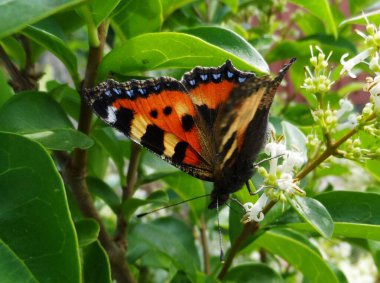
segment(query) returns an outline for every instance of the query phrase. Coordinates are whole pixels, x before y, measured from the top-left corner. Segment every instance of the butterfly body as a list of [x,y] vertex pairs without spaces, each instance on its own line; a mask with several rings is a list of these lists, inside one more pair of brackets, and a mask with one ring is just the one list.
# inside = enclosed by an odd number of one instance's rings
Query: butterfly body
[[184,75],[181,81],[168,77],[163,77],[141,81],[135,79],[125,83],[109,80],[91,89],[86,89],[84,95],[92,109],[102,120],[163,159],[187,173],[200,179],[214,182],[209,208],[213,208],[226,202],[230,194],[240,189],[254,173],[254,163],[259,152],[266,140],[267,122],[270,107],[277,88],[293,60],[281,70],[279,76],[272,80],[269,76],[257,77],[252,72],[243,72],[233,67],[232,62],[228,61],[218,68],[205,68],[197,67]]

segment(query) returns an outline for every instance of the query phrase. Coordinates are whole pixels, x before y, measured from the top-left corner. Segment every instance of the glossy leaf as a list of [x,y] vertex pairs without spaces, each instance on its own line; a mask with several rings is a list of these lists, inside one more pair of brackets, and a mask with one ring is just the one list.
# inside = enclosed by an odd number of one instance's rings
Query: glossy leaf
[[25,51],[22,46],[20,42],[14,37],[13,36],[9,36],[4,38],[0,40],[0,46],[2,46],[4,50],[11,59],[15,61],[18,66],[21,70],[25,69],[26,60],[26,56]]
[[339,282],[334,272],[326,261],[315,251],[308,246],[291,236],[287,231],[277,229],[273,229],[266,232],[259,237],[254,243],[264,248],[270,252],[276,254],[284,259],[297,269],[301,271],[310,282],[326,282],[337,283]]
[[293,3],[308,10],[311,14],[313,14],[322,20],[325,25],[328,32],[333,34],[336,38],[337,36],[337,30],[335,21],[328,0],[311,0],[307,1],[297,0],[291,0],[289,1]]
[[[353,238],[362,238],[376,240],[380,240],[380,219],[376,216],[380,215],[380,194],[374,193],[339,191],[332,191],[334,192],[325,193],[315,197],[328,211],[332,218],[334,223],[334,236],[341,236]],[[286,219],[288,223],[287,226],[297,229],[310,231],[314,230],[308,224],[302,223],[297,223],[301,220],[289,214]]]
[[13,255],[13,261],[6,261],[7,254],[0,253],[2,263],[7,263],[12,271],[20,270],[20,275],[25,274],[25,268],[32,274],[35,281],[42,282],[81,282],[79,252],[74,227],[70,217],[62,180],[54,165],[53,161],[45,150],[37,143],[15,134],[5,133],[0,133],[0,194],[7,197],[0,198],[0,238],[7,248]]
[[65,42],[56,36],[46,31],[32,26],[28,26],[30,27],[25,28],[21,33],[37,43],[48,50],[61,60],[66,67],[70,74],[72,78],[75,85],[79,88],[80,81],[80,77],[77,68],[77,61],[76,57],[72,51],[70,50]]
[[125,184],[125,164],[124,159],[122,153],[123,152],[122,145],[120,142],[120,138],[117,137],[112,129],[108,127],[102,128],[97,128],[92,131],[91,136],[101,146],[107,151],[110,156],[117,167],[120,178],[123,185]]
[[226,282],[245,283],[277,283],[286,282],[282,278],[277,272],[267,265],[258,263],[252,263],[250,264],[245,264],[236,266],[230,269],[225,278]]
[[194,36],[181,33],[161,32],[163,33],[144,34],[127,41],[121,46],[114,49],[105,56],[99,68],[99,80],[104,80],[109,72],[126,75],[131,75],[150,70],[169,68],[186,68],[190,69],[198,65],[205,66],[217,66],[223,64],[227,59],[231,59],[236,67],[246,70],[251,70],[260,73],[266,72],[258,66],[253,65],[246,62],[235,55],[216,46],[210,44]]
[[75,227],[78,237],[79,247],[84,247],[89,245],[97,241],[98,236],[100,228],[98,222],[97,222],[93,219],[82,219],[75,223]]
[[25,0],[19,0],[17,1],[0,1],[0,38],[4,37],[20,30],[30,24],[66,9],[70,8],[85,2],[84,0],[37,0],[33,1]]
[[170,15],[176,10],[190,3],[195,2],[195,0],[161,0],[162,10],[163,15],[164,19],[166,18]]
[[102,180],[94,177],[87,177],[87,184],[91,193],[102,199],[115,213],[117,213],[119,209],[121,202],[120,198],[110,186]]
[[96,26],[97,26],[110,15],[121,1],[122,0],[109,0],[105,1],[101,0],[92,0],[89,4],[89,5],[94,22]]
[[111,276],[111,270],[109,261],[106,252],[103,248],[98,241],[97,241],[83,248],[83,265],[84,283],[109,283],[113,282]]
[[224,28],[218,27],[199,27],[191,29],[183,30],[181,32],[195,36],[202,39],[211,44],[219,47],[226,51],[237,56],[242,59],[247,63],[253,66],[261,72],[259,73],[269,73],[269,67],[262,56],[258,52],[253,46],[242,37],[236,33],[230,30]]
[[292,206],[302,218],[314,228],[318,233],[327,238],[331,238],[334,230],[334,224],[332,219],[329,213],[325,207],[318,201],[312,198],[295,196],[294,198],[288,198],[288,200]]
[[157,220],[152,223],[140,224],[136,225],[130,233],[128,241],[131,254],[133,254],[139,250],[146,252],[159,253],[164,253],[170,260],[175,269],[185,271],[194,280],[196,269],[199,268],[199,259],[194,245],[194,241],[191,230],[182,222],[173,218],[165,218]]
[[177,172],[179,173],[174,174],[163,179],[176,194],[180,196],[182,200],[187,200],[196,197],[201,197],[202,198],[189,202],[188,205],[190,208],[195,221],[198,221],[201,215],[207,208],[207,202],[210,198],[202,197],[206,195],[205,188],[202,181],[193,177],[182,172]]
[[296,151],[301,153],[304,159],[306,160],[307,156],[306,142],[306,138],[303,132],[298,128],[291,124],[287,122],[284,121],[280,124],[282,125],[283,133],[286,143],[286,148],[288,148]]
[[8,83],[6,78],[3,72],[1,70],[0,73],[0,94],[1,92],[0,99],[0,107],[9,99],[12,97],[13,93],[13,91]]
[[37,92],[27,92],[13,96],[0,109],[0,131],[20,133],[25,135],[40,142],[48,148],[60,150],[71,150],[76,147],[83,148],[87,148],[91,147],[93,143],[91,139],[85,135],[74,130],[70,121],[58,103],[45,94]]
[[91,147],[94,143],[88,136],[76,130],[72,129],[55,129],[51,130],[43,131],[39,132],[35,132],[30,134],[23,134],[24,136],[39,142],[47,148],[53,150],[71,151],[76,148],[87,149]]
[[161,0],[139,1],[123,0],[116,9],[112,21],[112,26],[115,30],[118,35],[125,40],[136,36],[145,33],[159,31],[163,20],[162,15],[162,9],[160,1]]

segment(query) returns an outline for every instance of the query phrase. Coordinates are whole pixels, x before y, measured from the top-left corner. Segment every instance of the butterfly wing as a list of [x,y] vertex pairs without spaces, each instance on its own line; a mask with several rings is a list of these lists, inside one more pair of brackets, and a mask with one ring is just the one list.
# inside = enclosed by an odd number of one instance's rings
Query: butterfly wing
[[197,67],[183,76],[181,82],[187,90],[198,114],[195,122],[200,130],[202,145],[204,149],[204,156],[214,168],[218,165],[217,151],[216,122],[217,117],[222,115],[224,105],[230,100],[230,96],[234,88],[245,83],[248,79],[256,77],[254,73],[248,72],[243,72],[235,68],[229,60],[226,63],[216,68]]
[[113,80],[108,80],[94,88],[85,90],[85,96],[95,113],[106,123],[117,129],[135,142],[143,146],[178,168],[198,178],[205,180],[213,180],[213,170],[207,159],[203,158],[201,142],[198,128],[194,121],[197,115],[195,108],[184,86],[178,81],[172,78],[162,77],[143,81],[133,80],[126,83],[119,83]]
[[249,78],[245,83],[237,86],[231,92],[230,98],[222,107],[221,114],[216,118],[215,127],[215,135],[217,155],[219,159],[214,174],[217,176],[215,182],[215,189],[220,195],[232,193],[237,190],[252,176],[254,163],[260,150],[266,141],[267,133],[267,125],[269,110],[278,87],[288,69],[294,61],[293,59],[289,64],[285,65],[278,76],[272,80],[269,76]]

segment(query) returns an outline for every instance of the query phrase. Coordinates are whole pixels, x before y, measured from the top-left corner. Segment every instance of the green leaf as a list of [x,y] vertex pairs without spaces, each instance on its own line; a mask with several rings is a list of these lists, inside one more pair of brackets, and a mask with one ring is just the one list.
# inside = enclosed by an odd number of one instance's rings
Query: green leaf
[[87,184],[91,193],[102,199],[115,213],[115,214],[118,213],[119,207],[121,203],[121,201],[119,197],[111,187],[101,179],[93,177],[87,177]]
[[161,0],[162,10],[164,20],[176,10],[190,3],[195,2],[195,0]]
[[228,282],[243,283],[277,283],[286,282],[282,278],[277,272],[267,265],[262,264],[258,263],[252,263],[250,264],[245,264],[236,266],[230,269],[227,274],[224,280]]
[[[0,198],[0,238],[17,261],[9,262],[1,257],[0,262],[7,263],[12,271],[20,270],[20,276],[27,269],[37,282],[81,282],[80,265],[78,246],[73,223],[72,224],[62,181],[53,161],[45,150],[37,143],[15,134],[5,133],[0,133],[0,192],[3,197]],[[2,273],[0,278],[4,278]],[[16,280],[11,282],[21,282]],[[0,253],[1,256],[6,254]]]
[[117,167],[121,182],[123,185],[125,182],[124,171],[125,164],[123,156],[121,153],[123,152],[122,145],[119,138],[118,139],[114,132],[111,128],[107,127],[97,128],[92,131],[91,137],[95,139],[97,143],[105,149],[108,153]]
[[32,134],[23,134],[24,136],[39,142],[47,148],[53,150],[71,151],[75,148],[86,149],[90,148],[94,143],[88,136],[76,130],[72,129],[54,129],[52,130],[45,131],[30,133]]
[[109,0],[105,1],[101,0],[92,0],[89,4],[91,12],[95,25],[97,26],[110,15],[121,1],[122,0]]
[[327,238],[331,238],[334,230],[334,224],[332,219],[329,213],[325,207],[318,201],[311,198],[295,196],[294,198],[288,198],[288,200],[292,206],[302,218],[314,228],[318,233]]
[[194,279],[196,276],[196,271],[200,264],[197,252],[194,244],[194,240],[192,232],[183,222],[174,218],[165,218],[163,219],[159,219],[151,223],[144,224],[140,223],[133,228],[129,235],[128,241],[130,249],[129,253],[134,254],[139,250],[143,252],[151,251],[154,253],[163,253],[171,260],[172,264],[176,269],[185,271],[189,277]]
[[361,13],[357,16],[347,19],[343,21],[339,24],[339,27],[350,24],[358,24],[367,25],[367,23],[366,18],[367,18],[369,22],[374,24],[376,25],[380,24],[380,10],[376,10],[368,13]]
[[[332,218],[334,223],[334,236],[341,236],[353,238],[361,238],[375,240],[380,240],[380,218],[377,216],[380,215],[380,194],[374,193],[339,191],[334,191],[332,192],[324,193],[315,197],[328,211]],[[314,230],[310,225],[303,223],[296,223],[301,221],[289,213],[285,218],[289,223],[286,225],[295,229],[310,231]]]
[[97,222],[93,219],[81,219],[75,223],[75,227],[78,237],[79,247],[84,247],[89,245],[97,241],[98,236],[100,228],[98,222]]
[[193,35],[207,42],[233,54],[244,60],[247,63],[253,66],[261,72],[259,73],[269,73],[269,67],[259,52],[248,42],[242,37],[236,33],[230,30],[224,28],[218,27],[198,27],[190,29],[184,30],[181,31],[187,34]]
[[110,264],[107,255],[105,251],[98,241],[97,241],[83,248],[83,263],[84,283],[112,283]]
[[8,85],[7,79],[2,71],[0,71],[0,107],[9,99],[13,96],[13,91],[9,84]]
[[259,237],[254,243],[264,248],[270,252],[280,256],[293,266],[300,271],[312,282],[326,282],[337,283],[339,282],[334,272],[326,261],[314,250],[304,243],[293,237],[286,230],[274,229],[266,232]]
[[[182,172],[178,172],[175,174],[171,175],[164,178],[163,181],[166,182],[175,193],[180,196],[182,200],[187,200],[195,197],[202,196],[206,194],[204,185],[202,181],[193,177]],[[200,217],[204,212],[207,208],[207,204],[208,198],[204,197],[189,202],[188,204],[192,213],[191,214],[194,218],[195,221],[199,221]]]
[[78,71],[77,61],[76,57],[72,51],[70,50],[65,42],[56,36],[46,31],[36,27],[30,26],[25,28],[21,33],[32,40],[48,50],[52,53],[58,58],[59,58],[66,67],[69,72],[74,83],[77,88],[79,88],[80,82],[80,77]]
[[25,68],[26,60],[26,56],[25,51],[20,42],[13,37],[13,36],[9,36],[2,39],[1,38],[0,44],[3,48],[9,57],[16,62],[19,67],[19,69],[24,70]]
[[333,15],[331,11],[330,4],[327,0],[311,0],[307,1],[297,0],[291,0],[289,1],[299,6],[304,8],[314,15],[321,19],[321,20],[325,25],[328,32],[333,34],[336,39],[337,36],[337,30],[335,21]]
[[83,148],[89,148],[93,143],[91,139],[85,135],[74,130],[70,121],[58,103],[45,94],[38,92],[24,92],[10,98],[0,109],[0,131],[11,132],[24,134],[44,144],[47,148],[61,150],[70,150],[76,147]]
[[285,121],[281,122],[281,123],[283,131],[283,134],[285,138],[287,148],[293,149],[301,153],[305,160],[306,160],[307,156],[306,139],[306,138],[303,132],[293,125]]
[[163,33],[144,34],[133,38],[127,41],[121,46],[114,49],[104,57],[100,66],[98,80],[104,80],[109,72],[125,75],[131,75],[150,70],[170,68],[185,68],[190,69],[197,65],[208,66],[217,66],[223,64],[228,59],[232,59],[235,65],[244,70],[251,70],[260,73],[266,72],[257,66],[250,64],[241,59],[237,56],[216,46],[210,44],[194,36],[180,33],[168,32],[161,32]]
[[163,21],[162,14],[162,9],[161,5],[160,0],[141,1],[123,0],[115,10],[116,12],[112,19],[112,26],[117,34],[124,40],[134,37],[138,35],[150,32],[154,32],[159,30],[161,26]]
[[0,276],[3,282],[31,282],[29,283],[35,282],[39,282],[30,271],[21,259],[17,257],[17,256],[0,238],[0,257],[1,263],[0,272]]
[[85,2],[85,0],[36,0],[32,1],[28,0],[24,0],[10,1],[2,0],[0,3],[0,38],[4,37],[20,30],[30,24],[66,9],[68,9]]
[[379,181],[380,181],[380,161],[378,160],[367,160],[366,163],[366,167],[368,170],[372,175],[374,177]]

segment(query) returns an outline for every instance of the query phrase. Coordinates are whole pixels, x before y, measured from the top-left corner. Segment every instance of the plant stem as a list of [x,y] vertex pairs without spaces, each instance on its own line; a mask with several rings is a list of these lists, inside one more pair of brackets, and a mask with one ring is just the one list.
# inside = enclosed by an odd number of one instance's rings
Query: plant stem
[[[227,257],[225,262],[218,276],[218,279],[223,280],[229,269],[231,265],[234,258],[240,249],[242,245],[247,239],[250,235],[254,235],[258,230],[259,226],[258,222],[250,222],[245,225],[243,230],[238,237],[234,242],[229,251],[227,254]],[[277,203],[273,201],[272,201],[263,209],[263,213],[265,214]]]
[[124,207],[126,201],[132,197],[134,193],[137,180],[137,170],[141,155],[141,147],[132,141],[131,146],[131,153],[129,165],[127,174],[126,179],[126,186],[123,187],[122,196],[122,202],[119,213],[117,217],[117,226],[114,238],[115,242],[119,244],[120,247],[124,249],[125,253],[127,250],[127,243],[126,238],[129,219],[125,219],[124,211],[123,207]]
[[32,81],[28,76],[19,70],[17,66],[13,63],[6,53],[4,49],[0,45],[0,57],[4,63],[6,69],[11,78],[11,82],[13,89],[17,92],[21,91],[28,90],[36,89],[37,83]]
[[200,221],[201,223],[200,231],[201,247],[202,245],[203,261],[204,273],[207,275],[209,275],[211,271],[210,262],[210,257],[207,238],[206,230],[207,232],[206,226],[206,222],[204,217],[202,217]]
[[[87,186],[86,180],[87,168],[87,150],[75,149],[72,157],[67,169],[67,180],[71,187],[74,196],[83,215],[95,219],[99,224],[100,230],[98,238],[100,242],[107,252],[110,262],[114,279],[118,282],[135,282],[135,281],[126,263],[124,250],[119,247],[112,239],[106,230],[96,209],[92,198]],[[83,88],[88,88],[94,86],[96,81],[97,70],[102,58],[104,45],[106,34],[105,24],[100,24],[98,31],[98,35],[100,44],[97,46],[90,46]],[[82,97],[78,125],[78,130],[88,135],[90,131],[92,113],[90,109]]]

